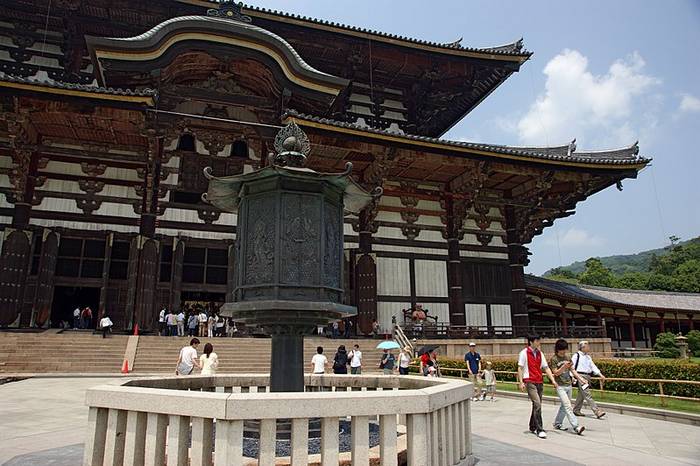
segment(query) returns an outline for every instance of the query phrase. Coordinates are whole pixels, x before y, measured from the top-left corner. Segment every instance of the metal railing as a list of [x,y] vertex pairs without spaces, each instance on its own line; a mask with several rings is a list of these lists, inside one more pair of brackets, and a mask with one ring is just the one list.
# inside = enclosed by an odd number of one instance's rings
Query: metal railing
[[[641,393],[643,394],[658,397],[662,406],[666,406],[666,399],[676,399],[700,402],[700,397],[690,397],[664,394],[664,385],[672,384],[681,385],[687,385],[700,387],[700,381],[657,379],[628,378],[605,377],[605,379],[598,377],[591,377],[592,382],[597,382],[600,388],[595,391],[601,391],[601,394],[605,392],[605,383],[612,382],[621,382],[657,385],[659,393]],[[468,378],[468,369],[441,367],[441,374],[448,377],[455,373],[459,374],[457,378]],[[513,371],[493,371],[498,375],[506,375],[517,379],[517,372]],[[499,383],[512,384],[517,384],[517,381],[507,380],[498,380]],[[629,393],[629,391],[608,390],[608,392],[617,393]],[[412,365],[412,367],[418,367],[418,365]]]

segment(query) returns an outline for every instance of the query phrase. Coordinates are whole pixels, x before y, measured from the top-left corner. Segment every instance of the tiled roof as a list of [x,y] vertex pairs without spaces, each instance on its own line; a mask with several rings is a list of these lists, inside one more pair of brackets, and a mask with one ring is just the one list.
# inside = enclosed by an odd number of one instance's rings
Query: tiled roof
[[548,279],[531,275],[525,275],[526,288],[540,290],[552,296],[599,303],[605,305],[628,307],[648,308],[652,310],[672,310],[700,312],[700,293],[683,293],[656,291],[618,289],[585,285],[577,285]]
[[[461,50],[467,52],[478,53],[482,53],[490,55],[499,55],[529,57],[532,53],[523,48],[523,42],[522,38],[509,44],[493,47],[478,48],[474,47],[464,47],[460,45],[461,40],[451,43],[441,43],[417,39],[383,32],[310,17],[244,4],[243,8],[247,10],[246,13],[255,15],[255,12],[269,14],[285,18],[295,19],[315,24],[329,26],[350,31],[373,35],[384,38],[406,42],[413,44],[453,50]],[[217,1],[208,0],[215,5]]]
[[0,82],[5,82],[38,86],[50,88],[88,92],[98,94],[103,94],[140,97],[157,97],[157,91],[150,89],[135,90],[107,87],[70,83],[48,79],[40,79],[29,77],[21,77],[7,74],[0,71]]
[[649,163],[651,159],[638,156],[639,151],[638,142],[625,148],[603,151],[577,151],[574,142],[563,146],[549,147],[521,147],[448,140],[424,136],[406,134],[363,126],[300,113],[293,110],[287,110],[283,116],[342,128],[348,128],[373,134],[381,134],[413,141],[428,142],[443,145],[447,147],[458,147],[507,155],[523,156],[535,159],[542,159],[568,162],[615,165],[636,165]]

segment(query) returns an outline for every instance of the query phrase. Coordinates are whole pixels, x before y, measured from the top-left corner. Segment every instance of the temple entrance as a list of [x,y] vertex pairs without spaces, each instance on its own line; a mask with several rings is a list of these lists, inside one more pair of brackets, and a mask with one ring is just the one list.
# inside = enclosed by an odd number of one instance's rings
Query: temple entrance
[[50,319],[52,327],[56,328],[61,327],[63,322],[67,321],[71,327],[73,323],[73,310],[77,307],[82,309],[89,305],[93,312],[93,316],[91,328],[94,328],[97,317],[97,313],[99,308],[100,288],[96,287],[83,287],[55,286]]
[[181,294],[181,309],[186,310],[194,309],[195,307],[202,308],[208,313],[212,311],[217,311],[225,302],[225,293],[220,293],[197,291],[183,291]]

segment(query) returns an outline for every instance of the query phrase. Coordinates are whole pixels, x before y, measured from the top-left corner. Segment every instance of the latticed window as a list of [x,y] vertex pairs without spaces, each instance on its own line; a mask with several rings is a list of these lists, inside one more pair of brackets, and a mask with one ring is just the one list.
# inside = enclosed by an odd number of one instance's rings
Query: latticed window
[[56,276],[90,278],[102,278],[104,264],[105,240],[86,240],[75,238],[62,238],[59,245],[58,256],[56,266]]
[[226,249],[221,249],[186,246],[185,251],[183,265],[183,283],[190,283],[226,284],[228,261],[228,254]]

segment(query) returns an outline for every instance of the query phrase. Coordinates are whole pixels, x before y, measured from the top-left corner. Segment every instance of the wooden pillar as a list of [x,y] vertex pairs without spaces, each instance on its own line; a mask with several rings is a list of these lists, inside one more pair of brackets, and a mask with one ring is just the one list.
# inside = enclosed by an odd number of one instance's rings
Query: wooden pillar
[[661,312],[659,312],[659,319],[660,317],[659,324],[659,333],[663,333],[666,331],[665,328],[665,324],[664,319],[665,313]]
[[694,325],[693,316],[695,316],[691,313],[687,314],[688,319],[689,331],[695,330],[694,329]]
[[568,335],[569,337],[568,325],[568,321],[567,314],[565,308],[565,303],[560,302],[561,309],[560,312],[560,316],[563,336],[567,337]]
[[444,205],[446,216],[446,225],[444,236],[447,242],[448,250],[447,276],[448,283],[449,317],[451,325],[466,325],[466,319],[462,285],[463,281],[462,276],[462,265],[460,255],[459,242],[463,238],[462,227],[463,220],[466,213],[466,206],[461,203],[455,203],[451,196],[446,196],[444,200]]
[[373,321],[377,319],[377,272],[375,256],[372,252],[372,231],[374,227],[373,217],[377,213],[372,211],[377,207],[371,206],[361,211],[359,218],[359,249],[360,255],[355,266],[356,300],[358,311],[357,327],[359,332],[366,334],[371,334]]
[[[169,300],[169,309],[175,310],[180,308],[181,303],[182,279],[184,255],[186,245],[184,240],[178,237],[173,237],[173,246],[172,261]],[[228,274],[231,274],[231,266],[232,268],[230,253],[229,256],[229,269]],[[231,292],[231,296],[227,296],[227,302],[233,301]],[[231,277],[229,276],[229,282]]]
[[[105,242],[103,270],[102,275],[102,286],[100,290],[98,313],[98,318],[102,318],[105,312],[113,314],[113,310],[107,308],[108,304],[109,271],[111,266],[111,258],[114,235],[113,233],[109,233],[106,238]],[[111,318],[114,318],[114,315],[110,315]]]
[[42,238],[41,252],[37,274],[35,293],[33,302],[32,317],[29,324],[33,326],[36,320],[36,315],[50,315],[53,300],[54,284],[53,284],[60,238],[59,234],[48,229],[43,229]]
[[508,204],[505,208],[506,236],[509,263],[511,272],[511,309],[512,323],[516,336],[522,336],[527,333],[529,325],[529,319],[526,302],[526,292],[524,274],[524,268],[528,261],[528,249],[522,245],[516,226],[516,220],[514,207]]
[[601,330],[600,329],[602,338],[607,338],[607,330],[606,326],[603,321],[602,312],[601,308],[596,306],[594,308],[596,312],[596,324]]
[[628,321],[630,335],[631,343],[633,348],[636,348],[637,344],[636,343],[636,338],[634,322],[634,318],[633,311],[629,311],[629,323]]

